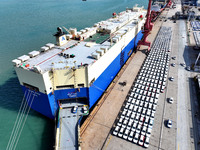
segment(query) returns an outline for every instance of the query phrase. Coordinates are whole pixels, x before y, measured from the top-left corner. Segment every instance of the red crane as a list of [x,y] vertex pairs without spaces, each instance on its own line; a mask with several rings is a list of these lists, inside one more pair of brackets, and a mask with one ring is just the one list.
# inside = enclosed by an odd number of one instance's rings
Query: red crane
[[153,27],[153,23],[151,23],[151,6],[152,0],[149,0],[148,8],[146,17],[146,21],[144,25],[143,32],[142,30],[143,35],[143,39],[138,42],[138,48],[142,45],[148,46],[148,50],[150,49],[151,43],[152,42],[147,41],[147,38],[150,33],[150,31],[151,31]]
[[[150,33],[151,30],[152,32],[153,25],[152,21],[151,23],[153,15],[156,15],[151,12],[151,8],[152,0],[149,0],[148,8],[146,17],[146,21],[144,25],[142,33],[143,33],[143,39],[138,42],[138,47],[139,49],[141,45],[149,46],[148,47],[148,51],[150,50],[151,42],[147,41],[147,38]],[[172,4],[171,0],[168,0],[168,2],[167,7],[168,7]]]

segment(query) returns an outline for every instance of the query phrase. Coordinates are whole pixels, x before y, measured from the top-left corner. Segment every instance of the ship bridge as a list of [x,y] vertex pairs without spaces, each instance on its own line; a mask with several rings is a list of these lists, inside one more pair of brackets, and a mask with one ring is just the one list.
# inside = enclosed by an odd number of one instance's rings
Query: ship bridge
[[82,118],[84,115],[88,115],[89,111],[88,110],[88,106],[79,101],[73,99],[71,100],[61,100],[60,103],[59,111],[58,116],[57,124],[56,137],[56,141],[55,150],[78,150],[80,145],[79,143],[80,135],[79,137],[80,129],[80,122]]

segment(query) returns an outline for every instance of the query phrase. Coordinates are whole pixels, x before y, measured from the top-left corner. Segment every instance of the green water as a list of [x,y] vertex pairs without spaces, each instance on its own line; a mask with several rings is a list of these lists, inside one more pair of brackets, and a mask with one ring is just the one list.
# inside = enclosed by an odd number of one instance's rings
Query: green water
[[[110,18],[113,12],[119,12],[125,10],[126,7],[131,7],[136,4],[137,4],[147,7],[147,0],[88,0],[83,2],[82,0],[0,0],[0,150],[5,150],[7,145],[23,96],[22,92],[11,62],[14,59],[33,50],[39,50],[40,47],[49,42],[55,43],[55,39],[52,35],[55,33],[58,26],[65,26],[66,28],[75,27],[79,30],[86,27],[91,27],[95,23]],[[32,110],[31,110],[23,130],[16,149],[21,150],[49,150],[53,149],[54,137],[54,121],[43,116]]]

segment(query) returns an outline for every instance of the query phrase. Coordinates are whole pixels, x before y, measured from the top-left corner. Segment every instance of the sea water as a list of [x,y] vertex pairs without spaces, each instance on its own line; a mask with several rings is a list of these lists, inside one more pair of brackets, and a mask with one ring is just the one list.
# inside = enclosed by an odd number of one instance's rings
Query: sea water
[[[93,26],[94,23],[111,18],[113,11],[117,13],[126,9],[126,7],[132,7],[136,4],[145,8],[147,8],[148,0],[89,0],[85,1],[79,0],[0,0],[0,149],[2,150],[6,149],[20,106],[21,102],[23,98],[23,94],[11,62],[12,60],[33,50],[38,50],[45,44],[50,42],[55,43],[55,38],[52,34],[56,33],[57,26],[64,26],[67,28],[73,27],[79,30],[84,28]],[[54,143],[54,131],[55,133],[54,121],[47,118],[32,110],[31,110],[24,126],[20,137],[16,149],[21,150],[49,150],[53,149]]]

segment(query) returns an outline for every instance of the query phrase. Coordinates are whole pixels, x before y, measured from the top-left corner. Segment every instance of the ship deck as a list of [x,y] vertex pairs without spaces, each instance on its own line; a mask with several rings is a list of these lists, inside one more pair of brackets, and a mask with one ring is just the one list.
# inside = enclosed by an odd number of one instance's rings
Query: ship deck
[[[153,30],[147,39],[153,43],[161,26],[172,27],[173,34],[171,56],[176,56],[175,60],[171,59],[169,64],[176,63],[175,67],[170,66],[168,74],[169,77],[174,76],[174,81],[172,82],[167,80],[167,87],[162,94],[160,94],[158,105],[156,110],[153,128],[150,139],[150,144],[148,149],[152,150],[159,149],[167,150],[170,149],[186,150],[199,149],[198,141],[199,139],[199,130],[200,128],[198,124],[199,117],[195,119],[194,114],[198,108],[197,100],[195,96],[194,84],[192,78],[198,73],[186,71],[184,67],[179,64],[185,62],[186,66],[191,65],[195,59],[196,52],[192,49],[191,43],[194,43],[194,39],[191,32],[188,40],[187,37],[187,32],[186,21],[182,20],[178,20],[175,24],[170,18],[176,12],[181,10],[181,5],[179,0],[178,0],[176,9],[165,10],[155,23]],[[121,149],[126,150],[133,149],[142,150],[144,148],[126,140],[112,135],[113,128],[116,119],[130,89],[146,57],[145,52],[146,48],[142,46],[138,52],[128,60],[127,64],[122,69],[117,77],[113,81],[96,107],[81,128],[81,147],[83,150],[104,149],[114,150],[115,149]],[[166,119],[171,119],[173,123],[171,130],[165,126]],[[169,104],[166,100],[170,97],[174,97],[174,104]],[[121,86],[123,82],[127,82],[125,86]]]
[[[121,12],[121,14],[115,18],[111,18],[105,21],[103,21],[97,24],[97,27],[87,28],[88,32],[83,31],[86,32],[81,34],[90,34],[90,30],[91,30],[91,34],[87,39],[80,41],[76,40],[72,40],[68,41],[65,45],[61,46],[55,46],[52,48],[43,52],[42,52],[38,55],[25,61],[21,67],[22,67],[26,65],[28,66],[23,68],[27,69],[31,69],[35,66],[39,67],[42,72],[45,72],[52,69],[52,68],[57,69],[64,69],[74,67],[78,67],[84,64],[88,65],[93,63],[97,60],[92,56],[95,53],[100,53],[96,51],[99,50],[105,49],[109,50],[116,42],[115,43],[116,38],[118,40],[122,38],[124,34],[128,33],[127,32],[135,27],[140,15],[144,16],[145,12],[146,11],[138,12],[126,11],[128,12]],[[93,32],[100,29],[103,31],[106,30],[105,34],[96,32]],[[68,55],[73,55],[76,57],[71,57],[67,58],[62,55]],[[76,32],[80,34],[82,33],[78,32]],[[111,38],[114,40],[109,40]]]

